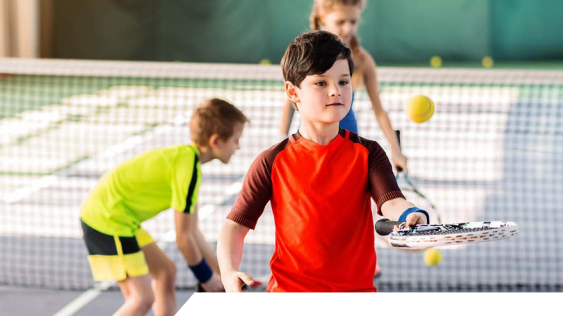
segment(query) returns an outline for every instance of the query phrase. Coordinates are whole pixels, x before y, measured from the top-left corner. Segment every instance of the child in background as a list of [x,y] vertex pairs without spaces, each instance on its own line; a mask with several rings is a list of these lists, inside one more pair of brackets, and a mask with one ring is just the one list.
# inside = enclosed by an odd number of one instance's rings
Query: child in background
[[[370,99],[374,113],[379,125],[390,145],[392,155],[391,160],[393,165],[407,171],[407,158],[403,155],[389,118],[386,112],[382,107],[379,95],[379,86],[376,71],[376,63],[369,53],[360,46],[356,33],[360,22],[361,13],[365,6],[365,0],[315,0],[310,19],[312,30],[324,30],[335,34],[351,48],[356,66],[352,80],[354,91],[364,85]],[[295,109],[288,98],[284,106],[281,128],[281,134],[287,135]],[[340,126],[353,132],[358,133],[357,123],[353,108],[350,111],[340,123]]]
[[215,252],[206,241],[198,226],[197,198],[201,180],[201,164],[217,159],[226,164],[239,148],[238,142],[248,118],[232,104],[220,99],[210,99],[195,110],[190,123],[190,137],[193,144],[156,149],[133,158],[119,165],[102,177],[83,205],[80,217],[85,241],[89,254],[88,258],[95,281],[116,280],[126,301],[114,315],[146,315],[152,306],[154,315],[174,315],[177,311],[175,288],[176,265],[157,245],[152,238],[141,226],[143,222],[170,208],[175,208],[175,219],[176,241],[179,249],[204,290],[210,292],[225,291],[219,277],[220,273]]
[[311,31],[296,38],[288,47],[282,60],[286,94],[301,115],[301,125],[297,133],[261,153],[252,164],[245,178],[243,187],[221,231],[218,243],[218,258],[224,286],[227,292],[240,292],[244,284],[251,286],[256,282],[250,276],[239,270],[245,236],[250,229],[254,229],[267,203],[271,203],[276,229],[275,249],[270,265],[272,273],[266,289],[271,292],[368,292],[377,290],[373,284],[376,260],[373,220],[370,197],[376,202],[379,214],[391,219],[403,221],[410,225],[428,223],[428,214],[405,200],[395,180],[391,165],[383,149],[375,142],[339,127],[339,123],[349,111],[352,101],[351,79],[355,68],[350,48],[335,35],[324,31]]

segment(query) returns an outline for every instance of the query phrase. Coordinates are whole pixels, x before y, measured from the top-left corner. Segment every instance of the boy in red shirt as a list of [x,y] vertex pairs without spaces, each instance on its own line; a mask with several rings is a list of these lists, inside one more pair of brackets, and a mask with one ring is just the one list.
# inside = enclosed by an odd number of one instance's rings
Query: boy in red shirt
[[370,198],[377,203],[378,213],[391,219],[405,221],[408,225],[427,224],[428,214],[406,201],[397,185],[387,156],[380,145],[339,127],[339,123],[350,109],[352,98],[351,77],[354,67],[350,49],[333,34],[323,31],[312,31],[301,35],[288,46],[281,63],[287,95],[301,115],[301,125],[297,133],[260,154],[249,169],[241,192],[222,229],[218,243],[218,258],[224,287],[229,292],[239,292],[244,284],[252,286],[255,282],[250,276],[238,270],[242,255],[244,239],[249,229],[254,229],[267,203],[271,202],[276,228],[275,251],[270,262],[272,274],[266,289],[271,292],[327,292],[376,291],[373,281],[376,258],[374,246],[374,232]]

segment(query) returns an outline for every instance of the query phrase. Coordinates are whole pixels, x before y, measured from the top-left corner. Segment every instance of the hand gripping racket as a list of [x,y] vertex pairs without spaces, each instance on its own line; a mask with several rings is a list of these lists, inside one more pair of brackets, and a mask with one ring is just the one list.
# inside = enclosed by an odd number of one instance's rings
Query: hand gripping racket
[[[375,223],[375,229],[378,234],[384,236],[388,235],[389,242],[392,247],[403,248],[423,249],[433,247],[464,244],[498,240],[514,236],[518,233],[519,229],[517,224],[513,222],[503,222],[499,221],[485,222],[471,222],[452,224],[441,224],[417,225],[408,227],[402,222],[389,221],[388,219],[381,219]],[[393,231],[395,225],[399,226],[399,231]]]

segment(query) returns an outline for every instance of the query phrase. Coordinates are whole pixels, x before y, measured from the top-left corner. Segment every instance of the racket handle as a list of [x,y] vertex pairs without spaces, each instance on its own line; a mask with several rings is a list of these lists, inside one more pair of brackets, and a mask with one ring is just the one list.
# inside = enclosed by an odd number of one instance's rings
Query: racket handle
[[[401,148],[401,134],[400,130],[395,130],[396,137],[398,141],[399,148]],[[396,166],[396,168],[398,172],[402,172],[402,168],[398,166]]]
[[378,220],[375,225],[375,230],[379,235],[384,236],[389,235],[394,229],[394,225],[399,225],[404,223],[396,221],[391,221],[388,219],[383,218],[385,219]]

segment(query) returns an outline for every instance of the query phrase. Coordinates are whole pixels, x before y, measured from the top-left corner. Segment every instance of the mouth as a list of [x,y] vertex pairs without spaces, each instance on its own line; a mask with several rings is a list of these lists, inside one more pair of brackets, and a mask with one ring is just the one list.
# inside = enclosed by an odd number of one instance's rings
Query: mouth
[[342,103],[332,103],[330,104],[325,105],[327,106],[344,106],[344,104]]

